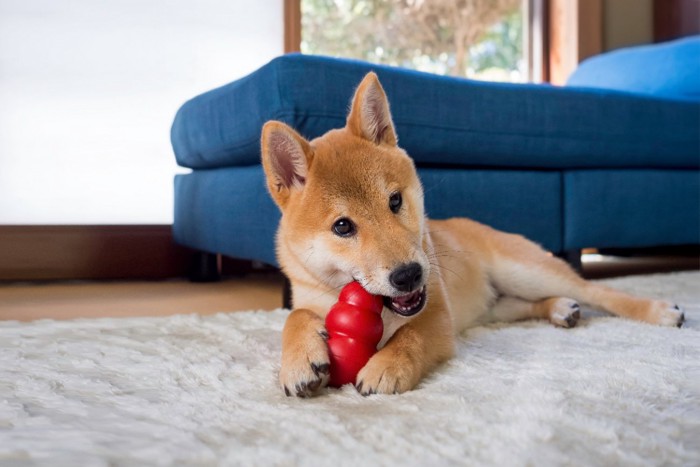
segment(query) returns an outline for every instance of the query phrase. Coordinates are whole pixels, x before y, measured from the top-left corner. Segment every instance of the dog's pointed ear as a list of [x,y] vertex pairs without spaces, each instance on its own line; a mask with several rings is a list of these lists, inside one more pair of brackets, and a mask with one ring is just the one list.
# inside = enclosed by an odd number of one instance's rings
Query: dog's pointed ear
[[397,138],[386,95],[375,73],[370,71],[364,78],[356,90],[352,103],[351,109],[347,119],[347,128],[352,134],[359,136],[377,144],[397,145]]
[[303,188],[313,155],[312,149],[309,143],[295,131],[284,123],[276,121],[270,121],[263,125],[261,143],[262,164],[266,175],[268,189],[276,203],[281,207],[285,205],[292,190],[299,190]]

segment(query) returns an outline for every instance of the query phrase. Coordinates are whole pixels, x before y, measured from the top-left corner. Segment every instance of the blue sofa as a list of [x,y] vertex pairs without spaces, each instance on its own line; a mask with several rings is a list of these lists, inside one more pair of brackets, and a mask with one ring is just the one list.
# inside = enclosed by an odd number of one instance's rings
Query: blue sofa
[[414,158],[425,189],[427,214],[434,218],[466,216],[509,232],[521,233],[554,253],[577,251],[585,247],[630,248],[700,243],[700,52],[700,36],[666,44],[628,49],[599,56],[581,64],[566,86],[488,83],[440,76],[357,61],[295,54],[279,57],[248,76],[194,98],[180,107],[172,127],[171,138],[177,162],[193,172],[175,177],[174,235],[177,242],[200,251],[275,264],[274,237],[280,214],[265,189],[259,151],[260,129],[265,121],[274,119],[286,122],[310,139],[344,124],[353,90],[368,71],[375,70],[388,95],[400,145]]

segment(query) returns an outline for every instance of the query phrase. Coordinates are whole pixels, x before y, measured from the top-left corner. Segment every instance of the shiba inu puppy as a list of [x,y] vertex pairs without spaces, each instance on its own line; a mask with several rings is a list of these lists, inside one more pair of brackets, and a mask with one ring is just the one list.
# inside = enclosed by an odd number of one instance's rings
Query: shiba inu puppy
[[384,296],[384,334],[378,350],[357,376],[356,387],[362,394],[399,393],[412,389],[427,373],[454,354],[455,336],[469,326],[487,322],[540,318],[565,328],[574,327],[580,317],[579,302],[624,317],[666,326],[681,326],[685,317],[678,307],[668,302],[638,298],[580,278],[568,265],[521,236],[501,232],[467,219],[429,220],[424,216],[423,192],[413,161],[398,145],[386,95],[375,73],[369,73],[356,90],[346,125],[309,142],[284,123],[268,121],[262,130],[262,161],[270,194],[282,212],[277,239],[277,252],[280,265],[291,282],[294,308],[283,327],[280,384],[287,395],[311,396],[328,383],[329,361],[324,318],[344,285],[355,279],[370,293]]

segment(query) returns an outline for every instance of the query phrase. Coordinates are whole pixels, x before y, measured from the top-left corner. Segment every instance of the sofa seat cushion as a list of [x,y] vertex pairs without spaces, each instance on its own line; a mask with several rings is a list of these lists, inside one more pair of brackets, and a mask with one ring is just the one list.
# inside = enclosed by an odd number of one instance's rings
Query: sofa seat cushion
[[668,245],[700,244],[700,177],[697,171],[640,169],[636,170],[602,169],[566,171],[563,177],[563,211],[564,215],[563,246],[565,250],[592,247],[616,247],[627,248]]
[[625,48],[589,58],[580,65],[569,78],[567,86],[613,89],[650,95],[655,97],[700,102],[700,35],[664,43]]
[[331,129],[343,126],[353,90],[368,71],[376,71],[388,95],[400,143],[420,166],[494,167],[540,169],[631,167],[648,168],[677,168],[698,167],[700,156],[700,105],[608,90],[562,88],[545,85],[491,83],[441,76],[350,60],[293,54],[279,57],[248,76],[194,98],[180,108],[172,125],[171,138],[178,164],[195,169],[259,164],[259,138],[262,125],[269,119],[283,120],[308,138],[314,138]]

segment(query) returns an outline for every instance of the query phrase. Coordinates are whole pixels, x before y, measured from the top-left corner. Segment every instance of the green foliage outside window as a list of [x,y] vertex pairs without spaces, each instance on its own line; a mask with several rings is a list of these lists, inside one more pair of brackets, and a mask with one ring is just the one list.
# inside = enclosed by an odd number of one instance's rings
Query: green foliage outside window
[[523,53],[523,24],[521,0],[302,0],[302,40],[301,49],[303,53],[347,57],[442,74],[503,81],[525,81]]

